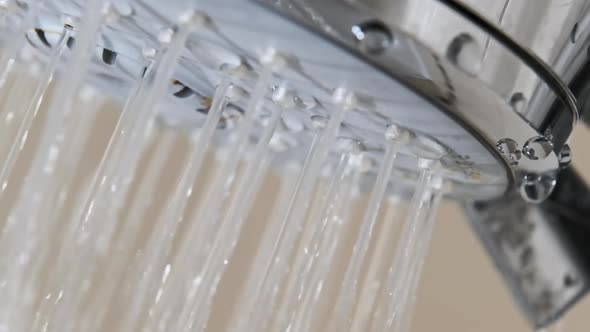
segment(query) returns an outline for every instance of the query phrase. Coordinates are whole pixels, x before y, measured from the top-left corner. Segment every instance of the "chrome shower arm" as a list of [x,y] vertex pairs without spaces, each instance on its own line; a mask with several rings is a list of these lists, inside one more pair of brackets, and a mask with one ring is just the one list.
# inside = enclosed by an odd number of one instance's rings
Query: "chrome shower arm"
[[573,168],[560,172],[556,189],[548,200],[539,205],[527,203],[517,194],[490,202],[469,204],[466,209],[472,225],[509,287],[516,301],[525,315],[534,326],[541,328],[549,325],[560,318],[590,290],[590,244],[587,240],[590,236],[590,189]]

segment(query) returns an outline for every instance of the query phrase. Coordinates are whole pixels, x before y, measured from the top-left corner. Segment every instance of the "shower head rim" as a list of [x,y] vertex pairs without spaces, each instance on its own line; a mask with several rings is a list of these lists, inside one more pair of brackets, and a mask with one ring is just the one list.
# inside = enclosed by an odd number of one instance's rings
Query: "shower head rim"
[[[557,140],[568,137],[573,128],[567,128],[568,133],[553,133],[547,130],[543,132],[532,125],[533,121],[528,121],[527,117],[517,113],[503,98],[480,82],[479,90],[488,90],[491,96],[504,104],[496,108],[511,120],[498,126],[488,123],[483,126],[469,119],[478,119],[471,113],[485,113],[490,108],[482,107],[465,110],[453,100],[446,100],[418,87],[405,77],[402,69],[395,67],[386,50],[377,54],[365,51],[355,43],[353,29],[364,22],[376,22],[390,30],[393,36],[409,40],[424,53],[433,58],[446,74],[452,73],[467,83],[472,77],[467,76],[455,65],[446,61],[443,54],[425,44],[404,27],[390,21],[364,6],[352,1],[345,2],[334,0],[329,0],[309,6],[319,18],[302,17],[293,7],[306,5],[306,1],[289,0],[279,3],[268,0],[252,0],[255,2],[320,35],[324,38],[369,63],[423,97],[466,129],[502,163],[508,173],[510,183],[507,189],[509,191],[521,182],[523,177],[529,174],[546,174],[555,172],[558,168],[557,150],[544,160],[522,160],[516,165],[498,151],[495,145],[505,132],[507,138],[524,131],[528,132],[518,141],[521,148],[526,144],[525,136],[541,136]],[[557,96],[563,95],[571,97],[571,91],[548,66],[537,57],[533,55],[525,58],[524,66],[528,67],[539,76],[540,80],[548,85]],[[566,103],[569,110],[552,114],[559,119],[552,119],[552,123],[575,122],[577,115],[576,103]],[[321,16],[326,8],[338,13],[337,19],[334,20]],[[507,52],[533,54],[525,49],[512,49],[510,44],[504,44]],[[553,143],[556,148],[563,146],[566,142],[558,141]],[[482,29],[487,28],[470,21],[466,22]],[[490,36],[495,39],[502,30],[497,30]],[[544,77],[555,77],[554,81],[547,82]],[[449,90],[456,93],[457,86],[451,86]],[[540,61],[532,66],[530,61]],[[564,127],[553,129],[563,131]],[[510,41],[509,36],[503,35]],[[323,21],[319,25],[316,21]]]

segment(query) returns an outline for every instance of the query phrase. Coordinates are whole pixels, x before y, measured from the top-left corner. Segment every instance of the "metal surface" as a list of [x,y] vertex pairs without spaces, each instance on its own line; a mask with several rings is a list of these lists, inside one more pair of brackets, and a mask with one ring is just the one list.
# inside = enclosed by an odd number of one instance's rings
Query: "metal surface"
[[560,173],[557,188],[550,198],[540,205],[527,203],[519,197],[511,196],[490,202],[473,204],[465,208],[473,226],[510,288],[514,297],[529,320],[537,327],[545,327],[562,317],[590,288],[590,260],[588,238],[590,234],[590,224],[587,220],[589,210],[590,190],[583,180],[571,168]]
[[[520,60],[534,71],[549,86],[562,102],[574,120],[572,127],[574,127],[578,118],[578,112],[575,97],[559,76],[540,58],[534,53],[523,47],[509,36],[492,22],[487,19],[468,6],[459,1],[451,0],[438,0],[485,31],[495,40],[513,52]],[[575,28],[577,34],[577,25]]]
[[[571,104],[571,98],[560,81],[569,82],[585,61],[588,33],[587,2],[582,0],[565,2],[553,1],[494,1],[468,0],[462,1],[432,0],[404,1],[358,0],[355,2],[367,7],[386,22],[392,22],[422,41],[439,54],[445,54],[448,46],[456,36],[462,34],[470,36],[474,42],[473,61],[478,63],[475,74],[479,79],[508,100],[518,95],[524,101],[517,111],[522,114],[541,132],[545,129],[547,117],[555,116],[548,113],[554,96],[549,90],[554,90]],[[506,52],[508,47],[514,54]],[[548,72],[549,67],[555,74]]]
[[[508,139],[517,143],[519,159],[515,161],[512,154],[505,156],[516,175],[516,181],[519,185],[528,175],[547,176],[555,174],[557,157],[553,152],[543,158],[530,158],[530,154],[522,154],[529,141],[544,139],[558,152],[569,137],[577,115],[570,94],[551,71],[543,74],[554,78],[553,83],[558,83],[556,89],[562,92],[572,108],[550,108],[556,98],[549,91],[541,77],[515,54],[513,49],[506,48],[485,31],[449,8],[435,1],[404,2],[355,1],[344,3],[336,1],[324,1],[320,4],[304,1],[294,1],[268,2],[279,8],[284,15],[307,24],[311,28],[357,52],[380,69],[408,85],[435,103],[458,121],[463,123],[482,136],[488,144]],[[451,92],[452,100],[437,99],[436,94],[419,86],[405,77],[399,67],[412,67],[412,63],[398,64],[399,56],[388,50],[375,54],[363,50],[355,41],[354,35],[348,32],[367,22],[376,22],[389,28],[396,40],[411,41],[412,47],[421,51],[417,61],[429,64],[428,58],[435,58],[435,62],[440,69],[439,76],[444,78],[437,82],[436,75],[431,75],[430,81],[444,91],[445,87]],[[524,96],[536,96],[543,90],[544,107],[539,107],[535,98],[530,99]],[[512,86],[516,92],[505,93],[507,86]],[[495,57],[486,57],[487,52],[494,53]],[[537,62],[538,66],[547,70],[547,66]],[[477,45],[487,44],[485,49]],[[513,66],[504,66],[509,61]],[[563,54],[554,50],[552,54]],[[532,60],[538,61],[533,55]]]
[[478,204],[466,208],[475,229],[498,269],[504,277],[515,299],[528,319],[537,327],[544,327],[559,319],[574,303],[586,293],[590,281],[579,250],[573,246],[572,239],[561,224],[559,218],[545,212],[540,206],[527,203],[518,197],[511,196],[498,201]]

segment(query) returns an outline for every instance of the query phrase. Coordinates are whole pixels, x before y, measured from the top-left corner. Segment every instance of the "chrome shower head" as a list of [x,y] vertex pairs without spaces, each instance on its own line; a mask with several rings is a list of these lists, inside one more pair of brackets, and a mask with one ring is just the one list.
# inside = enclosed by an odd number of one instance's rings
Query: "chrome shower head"
[[[196,7],[206,18],[206,24],[190,34],[160,111],[161,120],[171,125],[198,127],[204,120],[207,105],[222,77],[229,76],[239,88],[242,97],[231,103],[239,115],[245,107],[250,87],[263,69],[262,58],[272,51],[283,65],[273,73],[271,87],[283,86],[288,92],[279,100],[272,100],[276,106],[289,108],[277,139],[283,147],[286,161],[303,160],[301,148],[312,139],[313,118],[330,116],[338,106],[332,96],[340,88],[354,95],[354,105],[344,118],[339,139],[357,141],[363,145],[377,164],[384,152],[383,132],[386,125],[393,124],[410,130],[412,138],[400,153],[399,177],[417,179],[417,162],[419,158],[441,159],[444,176],[449,180],[449,193],[459,198],[486,199],[500,196],[527,174],[552,172],[558,170],[558,159],[554,150],[562,147],[564,136],[532,127],[516,112],[507,100],[485,85],[477,75],[462,68],[471,55],[463,53],[479,52],[477,42],[468,34],[458,34],[441,50],[431,50],[429,46],[386,19],[373,15],[361,5],[337,1],[314,4],[302,2],[201,1]],[[126,97],[129,83],[140,75],[146,63],[142,52],[147,48],[158,49],[158,35],[174,26],[187,4],[181,1],[167,3],[147,2],[116,2],[115,12],[121,11],[120,17],[102,29],[95,61],[93,83],[123,101]],[[49,52],[60,36],[66,14],[74,26],[81,9],[68,1],[49,1],[46,7],[57,15],[41,15],[36,29],[28,34],[28,38],[38,50]],[[560,117],[571,117],[571,112],[559,112]],[[511,50],[505,48],[504,56],[513,57]],[[535,148],[543,151],[521,153]],[[461,17],[442,6],[452,16]],[[544,80],[535,77],[542,88]]]

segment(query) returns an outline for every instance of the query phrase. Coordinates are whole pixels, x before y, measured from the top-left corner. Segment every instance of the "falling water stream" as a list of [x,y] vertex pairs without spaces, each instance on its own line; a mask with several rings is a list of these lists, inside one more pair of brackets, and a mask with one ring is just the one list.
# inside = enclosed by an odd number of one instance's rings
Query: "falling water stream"
[[[71,34],[70,28],[65,28],[58,44],[52,53],[49,62],[46,66],[38,79],[39,83],[35,88],[29,103],[23,111],[23,115],[19,114],[20,123],[16,124],[17,130],[16,136],[11,139],[3,139],[2,142],[12,142],[10,147],[3,162],[2,168],[0,170],[0,192],[4,192],[7,186],[8,179],[14,168],[19,155],[23,149],[29,135],[29,131],[33,122],[38,114],[46,92],[53,78],[55,71],[64,52],[67,47],[67,42]],[[11,94],[9,98],[14,98],[22,102],[26,98],[18,94]],[[22,86],[19,91],[27,91]],[[10,111],[10,106],[6,110]]]
[[[282,78],[292,67],[291,59],[271,49],[251,65],[221,70],[212,90],[194,103],[201,103],[199,124],[174,127],[161,116],[175,74],[186,57],[186,42],[195,31],[220,32],[200,13],[183,14],[177,26],[161,31],[158,50],[145,46],[140,60],[142,69],[128,85],[126,102],[110,100],[91,84],[95,49],[103,24],[118,17],[100,0],[88,0],[83,11],[83,24],[76,28],[66,25],[42,65],[23,70],[29,50],[23,37],[6,43],[0,56],[0,88],[2,92],[0,126],[11,129],[0,134],[0,200],[8,202],[9,193],[18,197],[9,206],[0,234],[0,332],[209,331],[215,312],[223,309],[223,329],[232,332],[255,331],[409,331],[419,283],[445,187],[441,162],[409,153],[407,148],[415,134],[388,121],[380,124],[377,143],[367,149],[364,141],[351,137],[345,121],[359,112],[363,99],[344,87],[326,91],[317,115],[297,106],[303,97],[293,98],[292,86]],[[220,295],[236,267],[240,267],[240,287],[233,293],[231,304],[220,309]],[[294,143],[284,134],[292,114],[306,114],[300,141]],[[34,28],[34,20],[43,1],[34,1],[16,29],[20,36]],[[402,173],[399,158],[413,158],[422,168]],[[106,112],[114,118],[108,131],[95,129]],[[35,151],[23,177],[17,174],[27,151]],[[88,167],[88,150],[92,148],[98,159]],[[28,94],[20,92],[32,78],[35,83]],[[243,234],[256,234],[256,239],[246,239]],[[73,47],[67,42],[75,35]],[[104,138],[97,149],[98,136]]]

